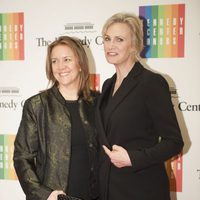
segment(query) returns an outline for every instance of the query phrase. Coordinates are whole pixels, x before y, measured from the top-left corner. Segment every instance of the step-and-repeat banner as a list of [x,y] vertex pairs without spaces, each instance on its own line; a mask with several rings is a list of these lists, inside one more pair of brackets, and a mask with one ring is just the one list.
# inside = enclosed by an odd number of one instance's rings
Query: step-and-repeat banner
[[51,0],[34,1],[18,0],[12,1],[0,0],[0,199],[5,200],[24,200],[25,198],[16,176],[13,166],[13,144],[21,118],[22,110],[25,99],[37,93],[41,90],[46,89],[48,83],[45,73],[45,62],[47,46],[58,37],[62,35],[77,36],[84,46],[89,57],[92,88],[100,90],[105,79],[111,76],[115,71],[114,67],[106,62],[103,51],[101,32],[102,27],[106,19],[116,12],[132,12],[138,15],[143,20],[144,28],[144,39],[145,47],[142,53],[142,62],[146,67],[163,75],[169,83],[172,99],[181,129],[185,144],[184,148],[180,155],[166,162],[166,166],[170,182],[170,187],[172,200],[200,200],[200,99],[200,94],[199,90],[200,84],[200,67],[199,62],[200,28],[199,24],[200,14],[199,10],[200,6],[200,1],[196,0],[185,0],[180,1],[174,0],[153,0],[128,0],[124,1],[114,0],[105,0],[97,1],[87,0],[83,1],[77,0]]

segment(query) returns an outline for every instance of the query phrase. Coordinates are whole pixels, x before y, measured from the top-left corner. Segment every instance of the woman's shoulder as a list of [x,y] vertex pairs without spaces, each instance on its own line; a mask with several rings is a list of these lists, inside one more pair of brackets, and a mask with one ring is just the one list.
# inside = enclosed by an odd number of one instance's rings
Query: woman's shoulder
[[98,98],[100,94],[100,92],[95,90],[90,90],[90,97],[91,97],[89,101],[90,103],[95,104],[96,104]]
[[29,105],[30,104],[34,106],[35,105],[41,104],[44,99],[48,97],[47,96],[50,94],[50,90],[52,89],[47,89],[45,90],[39,91],[38,93],[31,96],[25,100],[25,105]]
[[166,83],[166,80],[163,75],[157,72],[152,71],[148,69],[145,69],[143,75],[143,80],[146,82],[153,82],[157,83],[155,82],[159,83],[158,82],[162,83]]
[[112,83],[116,78],[116,73],[111,77],[106,79],[103,83],[102,88],[102,93],[106,87],[112,84]]
[[90,94],[92,98],[97,98],[100,94],[100,92],[95,90],[90,90]]
[[151,71],[152,70],[145,69],[142,77],[142,81],[141,82],[144,87],[148,91],[157,90],[162,88],[163,90],[165,87],[165,90],[169,90],[169,85],[167,81],[163,75],[159,73]]

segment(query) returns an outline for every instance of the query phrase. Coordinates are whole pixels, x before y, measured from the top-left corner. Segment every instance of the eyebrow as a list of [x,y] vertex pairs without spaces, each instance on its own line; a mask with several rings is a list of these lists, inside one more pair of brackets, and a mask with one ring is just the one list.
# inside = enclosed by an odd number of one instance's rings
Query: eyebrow
[[[71,58],[73,56],[67,56],[69,55],[62,57],[63,58]],[[51,57],[51,59],[57,59],[57,57]]]
[[[125,37],[120,35],[117,35],[113,37],[119,37],[125,39],[127,38]],[[112,37],[110,35],[106,34],[105,33],[104,37]]]

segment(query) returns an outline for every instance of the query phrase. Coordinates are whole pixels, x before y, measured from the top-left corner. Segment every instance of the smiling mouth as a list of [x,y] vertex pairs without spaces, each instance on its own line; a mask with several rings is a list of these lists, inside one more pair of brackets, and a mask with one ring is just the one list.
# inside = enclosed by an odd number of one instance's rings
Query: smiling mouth
[[119,55],[115,52],[107,52],[107,55],[110,56],[114,56]]
[[68,76],[70,74],[68,73],[59,73],[59,74],[61,77]]

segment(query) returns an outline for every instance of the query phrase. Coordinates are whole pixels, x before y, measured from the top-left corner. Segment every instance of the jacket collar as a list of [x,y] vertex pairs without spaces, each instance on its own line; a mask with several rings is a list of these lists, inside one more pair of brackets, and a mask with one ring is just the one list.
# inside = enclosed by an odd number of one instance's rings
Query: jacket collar
[[61,104],[65,105],[66,102],[64,98],[59,91],[56,84],[50,89],[51,92],[52,90],[52,92],[55,97]]
[[[54,87],[53,85],[51,89],[50,87],[50,92],[51,90],[57,100],[62,104],[65,105],[66,101],[60,92],[56,84],[54,84]],[[80,101],[78,102],[81,102],[83,98],[83,94],[81,93],[79,96],[78,100]]]
[[[113,112],[124,99],[136,86],[139,80],[138,78],[144,69],[144,67],[138,62],[135,63],[135,64],[125,79],[124,79],[122,84],[120,90],[117,91],[113,97],[113,102],[110,107],[109,110],[110,116],[111,116]],[[101,118],[101,115],[100,108],[103,102],[105,97],[108,95],[111,90],[112,85],[115,83],[116,78],[116,74],[114,74],[111,78],[106,81],[103,87],[102,93],[100,96],[97,106],[97,118],[99,125],[98,129],[99,127],[100,132],[103,132],[102,137],[103,141],[102,141],[104,144],[109,146],[108,142],[106,138],[105,129],[103,126],[103,122]]]
[[[134,89],[138,82],[137,76],[142,72],[144,68],[143,69],[142,65],[138,62],[137,61],[129,73],[124,79],[121,85],[119,90],[117,91],[113,97],[113,102],[111,106],[110,107],[110,113],[117,107],[119,103],[121,103],[128,94]],[[106,88],[102,95],[105,95],[103,94],[108,92],[107,91],[115,84],[116,78],[116,74],[115,74],[108,83]]]

